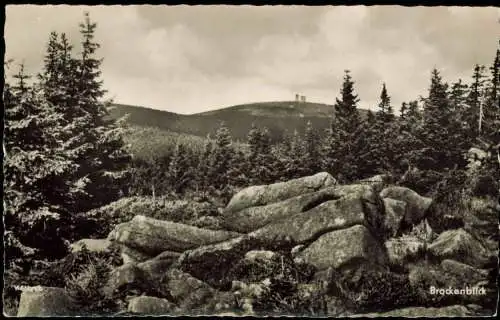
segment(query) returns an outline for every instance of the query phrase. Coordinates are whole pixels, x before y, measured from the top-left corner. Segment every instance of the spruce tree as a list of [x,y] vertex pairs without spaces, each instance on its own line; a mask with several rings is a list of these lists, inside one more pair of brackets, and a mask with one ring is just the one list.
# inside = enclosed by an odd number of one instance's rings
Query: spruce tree
[[467,102],[468,108],[464,112],[464,121],[468,124],[469,138],[470,140],[474,140],[480,135],[480,131],[482,126],[484,111],[485,87],[486,81],[485,70],[485,66],[475,64],[472,77],[472,82],[470,86],[469,93],[467,98]]
[[468,142],[463,135],[462,125],[459,116],[453,110],[448,93],[448,85],[443,82],[439,72],[435,68],[432,72],[430,88],[428,97],[424,99],[424,118],[421,136],[425,146],[421,151],[420,158],[420,164],[421,168],[440,171],[453,169],[455,166],[462,167],[465,165],[463,154],[468,148],[467,146]]
[[331,125],[330,135],[328,143],[324,151],[326,170],[338,177],[340,181],[345,182],[351,181],[357,177],[356,150],[356,141],[360,134],[361,126],[361,122],[357,107],[359,100],[358,96],[354,93],[354,83],[348,70],[345,70],[344,81],[340,92],[341,99],[337,98],[334,107],[335,112]]
[[189,164],[189,157],[188,150],[182,142],[178,142],[175,149],[168,168],[168,180],[173,192],[177,194],[181,194],[187,189],[188,185],[192,178],[192,170]]
[[215,143],[211,158],[209,175],[212,186],[217,190],[222,190],[228,187],[229,183],[229,179],[227,174],[230,169],[233,162],[234,152],[232,141],[231,132],[224,122],[221,122],[219,127],[216,132],[215,137]]
[[57,34],[52,33],[49,40],[43,73],[39,75],[40,82],[39,89],[41,93],[52,105],[52,112],[59,117],[59,132],[54,130],[53,134],[62,140],[59,149],[65,154],[67,159],[77,165],[77,170],[64,178],[73,184],[66,195],[58,199],[70,212],[82,212],[98,207],[115,200],[121,195],[124,190],[128,176],[127,167],[131,156],[125,151],[122,136],[123,131],[120,124],[108,117],[108,109],[110,102],[103,102],[104,92],[100,78],[100,68],[101,60],[94,57],[99,44],[94,41],[94,36],[96,24],[91,22],[89,16],[85,13],[85,21],[80,26],[80,31],[83,38],[81,57],[75,58],[72,54],[72,48],[64,34],[57,41]]
[[306,124],[303,141],[304,145],[303,149],[304,153],[301,154],[302,164],[305,170],[304,174],[311,175],[319,172],[321,168],[320,160],[319,139],[318,133],[314,129],[311,122],[309,120]]
[[[67,215],[65,210],[51,201],[54,196],[64,196],[65,189],[56,183],[58,177],[74,169],[73,164],[69,162],[57,150],[58,141],[51,135],[49,130],[57,126],[57,120],[51,112],[48,103],[39,97],[33,87],[28,84],[28,78],[22,66],[19,71],[14,77],[16,84],[5,83],[3,99],[5,110],[5,120],[4,143],[5,150],[4,161],[4,191],[5,213],[4,218],[7,238],[6,247],[6,265],[9,269],[13,264],[28,263],[25,267],[29,268],[29,261],[24,259],[29,255],[33,258],[57,258],[66,253],[66,246],[63,239],[65,235],[62,228],[67,222]],[[38,256],[32,256],[37,252]]]

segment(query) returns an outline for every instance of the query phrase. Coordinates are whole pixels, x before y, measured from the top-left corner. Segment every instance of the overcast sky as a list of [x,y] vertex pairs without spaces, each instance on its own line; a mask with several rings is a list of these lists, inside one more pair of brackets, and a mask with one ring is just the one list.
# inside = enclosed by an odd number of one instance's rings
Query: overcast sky
[[104,60],[102,67],[104,85],[115,102],[143,106],[187,114],[225,107],[242,103],[261,101],[292,100],[296,92],[306,96],[309,101],[333,103],[338,95],[345,69],[351,70],[363,108],[373,108],[377,103],[382,85],[385,81],[395,107],[426,92],[428,87],[431,69],[435,66],[441,70],[444,78],[451,81],[461,78],[468,81],[475,63],[491,65],[500,37],[500,8],[364,6],[343,7],[269,6],[260,7],[242,6],[22,6],[9,5],[6,9],[5,37],[7,58],[23,61],[28,72],[35,73],[40,70],[49,31],[66,32],[76,47],[77,53],[79,40],[78,25],[87,10],[98,25],[96,39],[102,46],[98,53]]

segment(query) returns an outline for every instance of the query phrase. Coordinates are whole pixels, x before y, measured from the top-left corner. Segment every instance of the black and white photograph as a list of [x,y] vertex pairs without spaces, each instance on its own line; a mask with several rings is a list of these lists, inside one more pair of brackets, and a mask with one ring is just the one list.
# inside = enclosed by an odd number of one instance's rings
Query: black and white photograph
[[500,136],[500,7],[366,5],[170,5],[164,4],[94,5],[9,4],[5,6],[3,84],[3,315],[9,317],[98,316],[324,317],[453,317],[496,316],[499,298]]

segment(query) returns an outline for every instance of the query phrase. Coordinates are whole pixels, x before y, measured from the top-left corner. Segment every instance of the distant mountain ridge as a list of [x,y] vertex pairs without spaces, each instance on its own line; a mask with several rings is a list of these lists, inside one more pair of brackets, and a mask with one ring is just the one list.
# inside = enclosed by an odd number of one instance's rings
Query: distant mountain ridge
[[[245,141],[253,122],[260,128],[267,127],[273,139],[280,139],[287,131],[290,135],[296,130],[302,133],[308,120],[320,132],[329,127],[333,111],[333,105],[319,103],[288,101],[278,101],[274,102],[259,102],[232,106],[225,108],[187,115],[142,107],[119,104],[115,104],[111,114],[112,118],[119,118],[129,113],[128,124],[144,127],[152,127],[169,131],[205,137],[214,134],[223,120],[231,131],[233,138],[240,141]],[[367,113],[364,109],[361,114]]]

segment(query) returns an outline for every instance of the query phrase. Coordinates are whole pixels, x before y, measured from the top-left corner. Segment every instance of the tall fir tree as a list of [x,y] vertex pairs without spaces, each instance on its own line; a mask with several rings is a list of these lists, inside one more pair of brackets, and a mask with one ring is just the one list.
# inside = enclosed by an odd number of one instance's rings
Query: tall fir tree
[[323,152],[325,159],[325,169],[329,172],[338,176],[341,181],[346,182],[351,181],[356,178],[357,174],[355,142],[359,137],[361,121],[357,106],[359,99],[357,95],[354,91],[354,83],[349,70],[346,69],[342,86],[340,93],[341,98],[336,100],[334,107],[334,115],[331,123],[330,134],[329,138]]
[[480,134],[483,124],[485,92],[486,77],[485,74],[485,66],[475,64],[472,77],[472,82],[470,86],[467,101],[468,108],[464,112],[464,120],[468,126],[469,139],[472,141],[476,139]]
[[234,153],[232,142],[231,132],[224,122],[221,122],[220,125],[215,134],[215,143],[211,158],[209,175],[212,186],[217,190],[223,190],[228,186],[230,179],[229,181],[228,173],[233,163]]
[[[53,182],[59,177],[74,169],[73,164],[65,159],[57,150],[58,141],[50,134],[50,130],[57,125],[57,119],[50,111],[49,104],[38,96],[35,89],[28,82],[28,78],[22,66],[14,78],[16,82],[13,86],[9,82],[5,82],[3,98],[5,110],[4,118],[5,122],[4,141],[4,195],[5,209],[4,218],[6,235],[5,248],[6,269],[21,273],[28,272],[31,258],[57,258],[65,254],[67,249],[64,239],[67,235],[63,227],[68,223],[67,211],[51,201],[56,196],[64,196],[65,189]],[[17,266],[22,266],[21,270],[12,270]]]
[[104,92],[100,78],[100,59],[94,58],[99,45],[94,39],[96,24],[91,22],[89,16],[85,13],[85,21],[80,26],[80,31],[83,38],[81,55],[78,59],[71,55],[72,48],[64,34],[58,42],[56,33],[52,33],[49,40],[43,73],[39,75],[41,93],[53,106],[52,111],[59,116],[59,132],[53,132],[56,137],[60,137],[62,142],[59,147],[61,152],[65,153],[67,159],[77,165],[75,172],[65,177],[66,181],[71,181],[72,185],[65,197],[59,199],[69,212],[83,212],[116,200],[125,190],[126,180],[128,176],[127,167],[131,156],[125,151],[122,137],[123,131],[121,125],[108,116],[109,101],[103,102]]
[[462,168],[465,164],[463,154],[468,148],[468,141],[464,138],[463,133],[461,120],[457,114],[453,113],[453,109],[448,94],[448,85],[442,79],[438,70],[434,69],[432,72],[430,89],[428,97],[424,99],[424,119],[421,133],[421,138],[425,145],[420,154],[420,167],[424,169],[439,171],[451,170],[457,166]]
[[319,172],[321,168],[320,158],[319,141],[320,141],[318,133],[315,130],[311,122],[309,120],[306,124],[303,141],[304,145],[302,154],[299,154],[302,159],[302,165],[305,170],[304,174],[311,175]]
[[168,169],[168,180],[173,192],[176,194],[181,194],[188,188],[189,184],[192,180],[192,176],[193,172],[189,162],[190,156],[187,148],[182,142],[178,142],[175,149],[171,160]]

